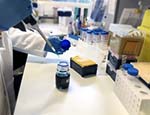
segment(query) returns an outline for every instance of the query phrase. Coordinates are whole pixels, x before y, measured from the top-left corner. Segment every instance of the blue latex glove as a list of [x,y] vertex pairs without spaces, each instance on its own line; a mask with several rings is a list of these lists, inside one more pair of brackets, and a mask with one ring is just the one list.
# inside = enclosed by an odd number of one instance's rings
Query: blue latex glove
[[52,37],[54,38],[51,37],[47,39],[49,40],[49,41],[53,46],[56,51],[55,53],[50,47],[49,47],[47,43],[46,44],[44,50],[48,52],[52,52],[56,54],[62,54],[67,50],[70,48],[71,44],[68,40],[61,40],[61,39],[57,37]]
[[11,27],[15,25],[20,22],[20,21],[24,19],[32,13],[32,5],[30,0],[0,0],[0,30],[7,30]]

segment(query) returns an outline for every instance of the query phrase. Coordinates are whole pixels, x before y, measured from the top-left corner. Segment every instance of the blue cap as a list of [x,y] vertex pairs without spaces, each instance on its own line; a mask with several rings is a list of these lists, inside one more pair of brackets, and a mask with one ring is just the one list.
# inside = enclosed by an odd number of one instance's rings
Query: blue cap
[[92,30],[87,30],[88,35],[89,34],[92,34]]
[[97,32],[102,32],[103,30],[99,28],[93,30]]
[[85,28],[82,28],[82,31],[87,31],[89,29]]
[[133,68],[133,65],[128,63],[126,63],[122,65],[122,67],[124,70],[128,70],[129,68]]
[[80,30],[85,31],[89,29],[86,28],[80,28]]
[[70,41],[65,39],[66,40],[61,41],[60,44],[62,49],[67,50],[69,49],[71,45]]
[[102,30],[101,35],[108,35],[108,32],[104,31],[103,32]]
[[128,74],[133,76],[137,76],[139,71],[137,70],[139,69],[133,68],[129,68],[127,71]]
[[99,35],[99,32],[95,31],[92,33],[95,35]]

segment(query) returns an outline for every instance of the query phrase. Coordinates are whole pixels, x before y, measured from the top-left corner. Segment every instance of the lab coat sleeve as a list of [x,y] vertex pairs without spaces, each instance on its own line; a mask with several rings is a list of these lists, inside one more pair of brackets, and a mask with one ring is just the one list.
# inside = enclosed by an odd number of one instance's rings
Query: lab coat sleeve
[[46,51],[45,53],[44,48],[46,43],[43,39],[38,33],[30,31],[29,30],[25,32],[15,28],[11,28],[8,30],[9,38],[11,39],[13,46],[14,50],[15,50],[26,53],[35,55],[40,56],[44,56],[46,55]]

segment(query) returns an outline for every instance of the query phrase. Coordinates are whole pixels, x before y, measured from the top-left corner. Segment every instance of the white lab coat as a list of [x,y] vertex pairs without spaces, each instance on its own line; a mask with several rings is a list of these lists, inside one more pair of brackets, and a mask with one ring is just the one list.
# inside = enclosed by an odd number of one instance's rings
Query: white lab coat
[[46,52],[44,52],[45,42],[41,36],[36,32],[37,31],[33,32],[29,30],[28,30],[25,32],[15,28],[10,28],[8,32],[9,36],[10,40],[11,39],[13,46],[14,49],[18,51],[31,54],[39,56],[45,56]]
[[[1,61],[0,65],[1,73],[0,72],[1,78],[1,82],[0,87],[1,85],[1,90],[0,92],[3,92],[2,94],[0,93],[1,101],[4,103],[0,103],[3,105],[1,106],[0,107],[0,111],[6,115],[11,115],[9,114],[13,113],[13,112],[15,105],[15,96],[13,84],[13,72],[12,55],[12,45],[10,40],[6,38],[8,37],[7,36],[4,32],[2,35],[1,42],[0,55]],[[5,38],[7,39],[4,39]],[[10,112],[11,110],[11,113]]]
[[0,115],[10,115],[13,113],[15,106],[15,97],[13,81],[14,81],[13,74],[13,62],[12,49],[14,46],[14,49],[27,53],[34,54],[40,56],[44,56],[45,52],[44,53],[45,42],[41,37],[41,36],[36,33],[30,32],[23,32],[18,29],[10,28],[9,31],[3,32],[2,33],[2,40],[1,38],[2,43],[0,43]]
[[4,81],[4,76],[2,70],[3,72],[2,63],[3,63],[1,55],[0,56],[0,115],[11,115],[9,104],[8,95],[6,92],[6,85]]

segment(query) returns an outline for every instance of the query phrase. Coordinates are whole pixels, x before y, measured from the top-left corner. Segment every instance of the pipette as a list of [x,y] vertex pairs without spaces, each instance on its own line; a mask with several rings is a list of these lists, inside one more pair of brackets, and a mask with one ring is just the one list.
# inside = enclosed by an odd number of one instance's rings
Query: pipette
[[57,52],[56,51],[53,46],[50,42],[49,40],[48,42],[48,40],[39,27],[37,23],[37,21],[33,15],[28,16],[26,19],[23,20],[23,24],[24,22],[27,26],[28,27],[32,29],[37,31],[45,41],[50,48],[51,48],[53,52]]
[[50,42],[49,40],[48,42],[48,40],[39,27],[38,24],[34,24],[36,25],[32,25],[31,28],[35,29],[42,37],[48,45],[53,51],[53,52],[57,52],[56,51]]

